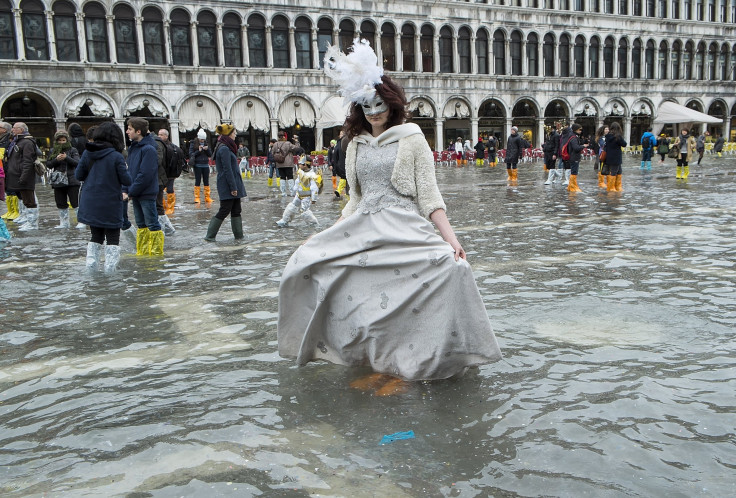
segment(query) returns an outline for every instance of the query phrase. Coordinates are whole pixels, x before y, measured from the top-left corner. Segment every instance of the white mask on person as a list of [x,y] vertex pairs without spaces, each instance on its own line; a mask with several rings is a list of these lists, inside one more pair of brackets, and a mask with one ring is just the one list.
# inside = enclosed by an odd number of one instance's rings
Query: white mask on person
[[389,110],[389,107],[380,96],[376,95],[374,98],[364,102],[360,104],[365,115],[367,116],[376,115]]

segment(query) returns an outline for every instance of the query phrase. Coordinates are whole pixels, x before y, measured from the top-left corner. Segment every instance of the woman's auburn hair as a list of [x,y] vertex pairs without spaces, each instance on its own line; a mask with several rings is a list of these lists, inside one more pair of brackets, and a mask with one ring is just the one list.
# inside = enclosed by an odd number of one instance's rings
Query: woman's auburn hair
[[[408,102],[407,102],[403,88],[387,75],[381,77],[382,83],[375,86],[377,96],[381,98],[389,107],[389,114],[386,129],[402,124],[408,120],[411,116],[407,109]],[[361,105],[354,102],[350,104],[349,113],[343,126],[343,130],[348,138],[348,142],[364,131],[370,132],[372,127],[366,118]]]

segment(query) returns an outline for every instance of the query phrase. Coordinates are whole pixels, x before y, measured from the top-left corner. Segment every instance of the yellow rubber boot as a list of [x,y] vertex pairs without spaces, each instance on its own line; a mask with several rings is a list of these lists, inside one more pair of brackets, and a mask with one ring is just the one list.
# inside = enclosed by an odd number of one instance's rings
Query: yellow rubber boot
[[621,192],[623,191],[622,184],[622,175],[616,175],[616,190],[617,192]]
[[582,191],[579,187],[577,183],[577,175],[571,175],[567,190],[570,192],[580,192]]
[[212,199],[210,196],[210,187],[208,186],[204,186],[204,190],[205,200],[206,203],[212,203]]
[[150,255],[155,256],[163,256],[164,250],[164,234],[162,230],[157,231],[149,232],[150,248]]
[[682,179],[682,168],[681,166],[677,166],[676,171],[676,179]]
[[598,172],[598,187],[601,188],[606,188],[606,176],[601,174],[602,173]]
[[194,189],[194,202],[196,203],[200,203],[200,188],[199,186],[195,186]]
[[337,192],[341,194],[341,196],[344,192],[347,185],[346,179],[340,179],[339,184],[338,182]]
[[270,187],[273,186],[273,178],[271,177],[269,177],[267,181],[267,185]]
[[277,177],[276,180],[276,186],[279,187],[280,187],[281,182],[280,181],[280,177]]
[[616,190],[616,176],[614,175],[609,175],[607,181],[607,191],[610,192],[615,192]]
[[683,171],[682,179],[687,179],[689,175],[689,166],[684,166]]
[[19,215],[18,202],[18,197],[9,195],[6,197],[6,201],[7,211],[1,218],[5,220],[12,220],[16,219]]
[[136,236],[136,255],[141,256],[150,254],[150,246],[151,242],[150,237],[150,232],[148,228],[138,228]]

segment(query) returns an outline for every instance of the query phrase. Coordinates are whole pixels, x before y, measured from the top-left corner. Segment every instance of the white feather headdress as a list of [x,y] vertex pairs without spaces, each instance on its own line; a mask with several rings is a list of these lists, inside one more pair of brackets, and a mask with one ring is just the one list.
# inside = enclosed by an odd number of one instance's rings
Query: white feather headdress
[[344,97],[346,105],[351,102],[362,103],[370,100],[376,96],[375,85],[380,84],[384,72],[382,67],[378,65],[377,57],[367,40],[360,40],[356,38],[352,44],[352,51],[346,54],[341,52],[337,46],[329,46],[325,54],[324,61],[325,73],[339,85],[338,93]]

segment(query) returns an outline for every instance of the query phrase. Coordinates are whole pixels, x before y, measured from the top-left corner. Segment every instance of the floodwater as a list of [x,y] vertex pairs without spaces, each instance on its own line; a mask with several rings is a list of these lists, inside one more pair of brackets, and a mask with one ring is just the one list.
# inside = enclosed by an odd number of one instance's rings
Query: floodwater
[[[506,186],[504,169],[439,167],[437,174],[455,229],[466,250],[505,357],[458,380],[412,384],[405,394],[381,398],[348,386],[367,371],[320,363],[298,368],[275,352],[279,276],[288,257],[314,229],[305,226],[275,227],[286,201],[267,188],[264,174],[246,182],[250,198],[243,206],[247,242],[235,244],[226,221],[214,245],[201,240],[215,207],[194,207],[191,177],[177,180],[176,234],[167,238],[164,258],[135,258],[129,241],[117,275],[88,275],[84,269],[86,231],[53,229],[57,220],[50,189],[40,186],[41,231],[21,234],[9,223],[16,239],[0,248],[0,351],[0,496],[21,496],[295,496],[407,497],[428,496],[672,496],[736,496],[736,394],[734,336],[736,317],[736,156],[707,157],[686,181],[675,181],[673,163],[641,174],[636,157],[626,158],[623,194],[599,192],[590,163],[581,165],[581,194],[570,195],[559,186],[543,187],[541,163],[522,164],[517,187]],[[314,212],[325,226],[337,220],[340,208],[328,182]],[[383,435],[412,430],[415,437],[380,445]]]

